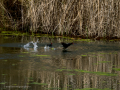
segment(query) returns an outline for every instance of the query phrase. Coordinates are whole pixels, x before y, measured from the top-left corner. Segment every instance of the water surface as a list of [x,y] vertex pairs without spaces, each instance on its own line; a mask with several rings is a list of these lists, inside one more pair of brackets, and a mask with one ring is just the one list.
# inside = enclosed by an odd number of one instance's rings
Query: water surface
[[[0,86],[1,90],[6,89],[6,90],[10,89],[23,90],[23,88],[26,90],[84,90],[115,90],[119,90],[120,86],[119,74],[120,68],[120,47],[119,42],[91,41],[90,42],[86,41],[71,40],[60,37],[55,38],[45,37],[41,37],[19,36],[7,36],[3,35],[5,36],[0,36]],[[69,47],[68,47],[66,51],[63,51],[61,43],[63,41],[68,43],[73,41],[75,43]],[[50,43],[54,44],[52,48],[45,48],[45,44],[46,45]],[[28,43],[30,43],[31,42],[35,44],[35,42],[37,46],[30,44],[30,47],[27,47]]]

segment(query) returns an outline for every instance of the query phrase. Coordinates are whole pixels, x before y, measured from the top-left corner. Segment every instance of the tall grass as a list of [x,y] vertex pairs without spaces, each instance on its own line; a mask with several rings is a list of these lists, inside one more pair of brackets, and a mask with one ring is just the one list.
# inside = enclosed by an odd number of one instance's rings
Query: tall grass
[[[87,0],[17,0],[13,0],[13,3],[10,3],[15,6],[19,4],[22,6],[17,9],[21,8],[19,9],[21,10],[17,13],[21,14],[20,19],[15,20],[17,21],[12,20],[14,19],[14,17],[11,13],[11,12],[4,3],[6,1],[4,0],[0,2],[1,7],[2,5],[1,10],[7,11],[6,12],[5,17],[10,18],[10,20],[8,19],[9,21],[13,23],[13,22],[17,24],[18,25],[14,25],[19,29],[22,29],[24,32],[27,28],[28,30],[26,31],[35,32],[50,33],[58,35],[70,35],[86,37],[96,37],[94,38],[101,37],[120,37],[120,25],[119,27],[120,21],[120,4],[119,0],[91,0],[93,1]],[[13,24],[12,28],[14,26]]]

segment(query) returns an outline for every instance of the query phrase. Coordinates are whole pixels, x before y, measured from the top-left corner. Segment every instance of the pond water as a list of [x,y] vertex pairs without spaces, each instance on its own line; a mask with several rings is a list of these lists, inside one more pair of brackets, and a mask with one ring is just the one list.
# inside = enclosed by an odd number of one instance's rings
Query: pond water
[[[119,79],[120,73],[120,46],[119,42],[92,41],[84,40],[71,40],[67,38],[57,37],[55,38],[47,37],[19,36],[9,36],[1,35],[0,38],[0,90],[4,90],[2,89],[9,90],[119,90],[120,86],[120,77]],[[73,42],[74,44],[69,47],[65,50],[63,50],[63,48],[61,44],[61,42]],[[53,46],[50,48],[46,48],[45,45],[50,44],[51,42]]]

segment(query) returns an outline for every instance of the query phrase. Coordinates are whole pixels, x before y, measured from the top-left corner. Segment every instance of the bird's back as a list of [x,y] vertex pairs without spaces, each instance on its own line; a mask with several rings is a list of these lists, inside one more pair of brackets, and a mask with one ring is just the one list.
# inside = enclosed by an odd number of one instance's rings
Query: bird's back
[[65,49],[74,43],[67,43],[67,44],[63,42],[60,43],[63,45],[64,49]]
[[52,43],[48,44],[47,45],[47,46],[52,47]]

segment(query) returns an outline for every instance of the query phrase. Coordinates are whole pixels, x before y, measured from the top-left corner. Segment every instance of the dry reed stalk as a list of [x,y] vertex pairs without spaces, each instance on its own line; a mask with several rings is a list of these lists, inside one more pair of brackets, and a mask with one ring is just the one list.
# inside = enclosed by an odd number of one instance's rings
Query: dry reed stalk
[[[0,3],[0,7],[2,11],[1,12],[2,14],[1,14],[1,17],[3,17],[1,18],[2,20],[0,20],[2,24],[4,27],[10,27],[9,23],[6,22],[11,22],[13,24],[14,22],[13,19],[10,13],[7,10],[4,5],[3,2]],[[12,26],[11,28],[13,28]],[[3,13],[3,12],[5,12]],[[2,18],[3,18],[3,19]]]
[[[120,4],[119,0],[103,0],[105,1],[97,0],[93,0],[92,2],[88,0],[85,1],[81,0],[66,0],[68,1],[62,0],[38,0],[20,0],[21,4],[21,9],[22,7],[21,14],[22,28],[23,30],[25,26],[29,27],[31,32],[35,32],[40,31],[46,33],[54,33],[58,35],[72,35],[76,36],[76,35],[80,36],[89,37],[93,37],[93,36],[97,38],[98,37],[120,37],[120,25],[119,27],[120,21]],[[15,22],[12,15],[10,18],[11,13],[9,11],[9,15],[6,16],[12,20],[9,22],[14,22],[15,24],[16,20]],[[4,7],[4,5],[1,6]],[[6,11],[8,14],[7,10]],[[18,23],[20,22],[19,20]]]

